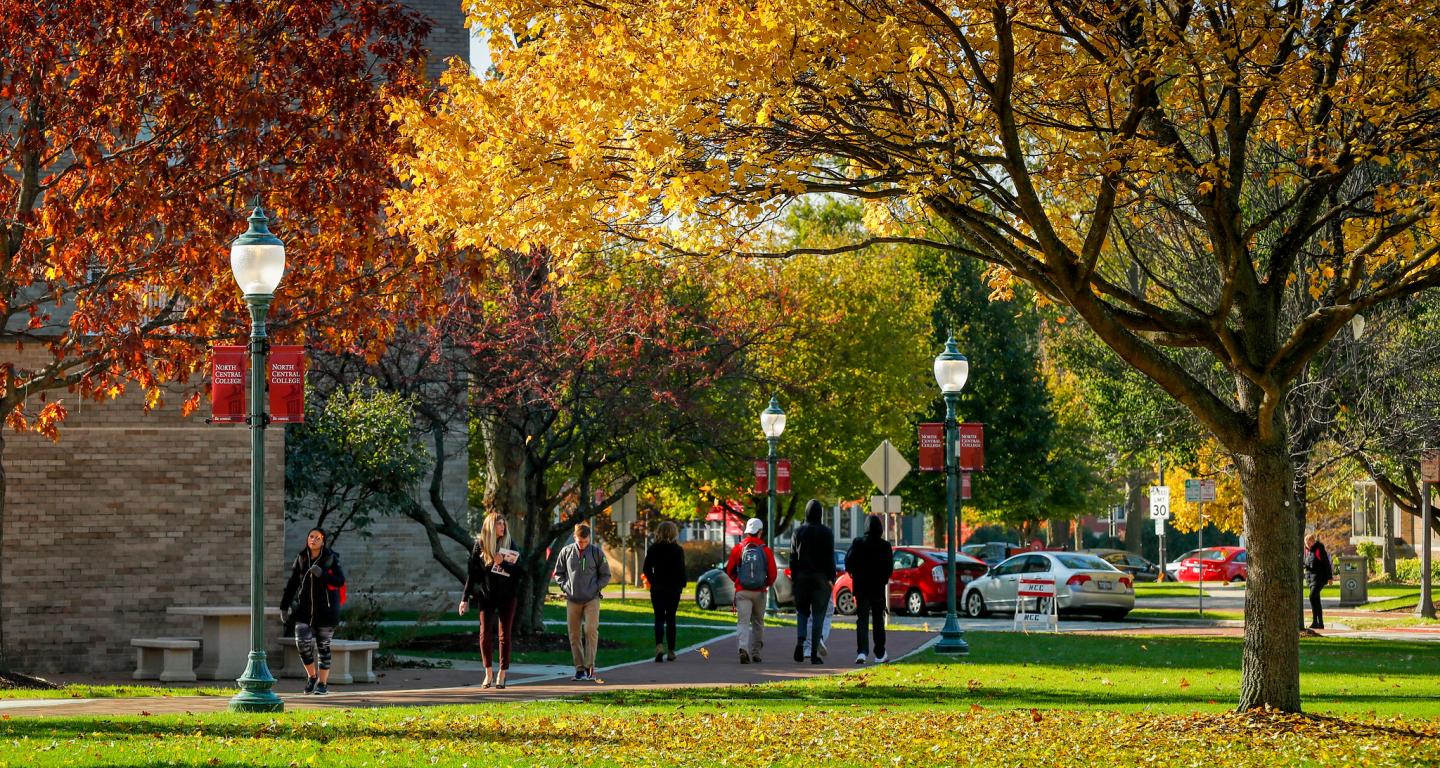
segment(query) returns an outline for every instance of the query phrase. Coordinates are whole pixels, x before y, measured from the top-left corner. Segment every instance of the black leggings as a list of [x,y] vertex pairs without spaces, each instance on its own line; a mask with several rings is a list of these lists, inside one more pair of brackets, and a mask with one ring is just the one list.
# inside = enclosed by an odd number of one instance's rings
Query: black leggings
[[663,644],[670,650],[675,650],[677,630],[676,616],[680,599],[680,591],[666,591],[660,592],[651,590],[651,600],[654,613],[654,634],[656,646]]
[[1323,617],[1323,611],[1321,603],[1321,592],[1326,584],[1317,582],[1310,585],[1309,592],[1309,601],[1311,606],[1312,618],[1310,626],[1313,628],[1324,628]]
[[318,650],[318,668],[328,670],[331,666],[331,643],[335,628],[331,627],[317,626],[313,627],[305,623],[296,623],[296,643],[303,662],[307,665],[315,664]]

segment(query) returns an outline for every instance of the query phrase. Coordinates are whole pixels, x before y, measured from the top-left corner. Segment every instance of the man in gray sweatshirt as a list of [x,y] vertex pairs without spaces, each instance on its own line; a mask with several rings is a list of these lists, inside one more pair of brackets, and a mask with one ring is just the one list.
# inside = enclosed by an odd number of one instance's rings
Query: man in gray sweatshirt
[[566,599],[567,613],[567,627],[573,662],[576,668],[575,681],[595,680],[594,667],[598,638],[599,608],[601,592],[611,579],[611,572],[605,557],[597,546],[592,545],[590,525],[582,524],[575,526],[573,542],[562,549],[558,557],[554,577]]

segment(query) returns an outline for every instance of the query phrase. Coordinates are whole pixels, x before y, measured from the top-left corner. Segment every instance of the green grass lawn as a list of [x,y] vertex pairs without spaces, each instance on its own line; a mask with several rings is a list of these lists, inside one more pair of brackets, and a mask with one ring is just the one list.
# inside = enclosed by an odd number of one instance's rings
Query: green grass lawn
[[136,685],[110,686],[82,685],[77,684],[49,690],[39,689],[0,689],[0,700],[19,699],[56,699],[131,698],[162,696],[231,696],[237,691],[234,687],[180,687]]
[[1196,608],[1136,608],[1129,613],[1128,617],[1134,619],[1188,619],[1221,620],[1243,620],[1243,610],[1225,610],[1219,611],[1206,609],[1202,615]]
[[[1196,597],[1199,590],[1198,585],[1175,582],[1136,582],[1134,586],[1137,599],[1151,597]],[[1208,588],[1204,594],[1208,597],[1213,594]]]
[[0,721],[0,766],[55,768],[62,766],[301,766],[398,768],[419,765],[466,766],[762,765],[1247,766],[1299,765],[1408,766],[1437,764],[1440,706],[1432,672],[1440,663],[1437,644],[1322,638],[1301,641],[1302,686],[1308,710],[1323,718],[1230,713],[1239,683],[1240,640],[1228,638],[1144,638],[1110,635],[970,633],[971,656],[951,661],[930,653],[844,676],[742,688],[589,692],[573,701],[417,709],[294,711],[281,715],[207,715],[83,718],[16,718]]

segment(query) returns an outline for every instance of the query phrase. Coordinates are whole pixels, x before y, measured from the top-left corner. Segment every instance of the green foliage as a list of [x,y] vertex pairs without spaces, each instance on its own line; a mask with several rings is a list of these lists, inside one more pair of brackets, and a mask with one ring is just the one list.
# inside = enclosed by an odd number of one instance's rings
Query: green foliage
[[[1417,557],[1407,559],[1397,559],[1396,564],[1396,577],[1398,581],[1409,584],[1420,584],[1422,575],[1421,562]],[[1432,558],[1430,573],[1431,584],[1440,582],[1440,558]]]
[[306,423],[288,428],[286,444],[286,516],[289,521],[314,520],[313,525],[325,528],[333,539],[346,530],[356,530],[362,535],[376,516],[396,513],[413,502],[410,494],[422,477],[430,458],[413,425],[413,397],[377,388],[373,380],[336,388],[323,396],[313,388],[307,392]]
[[[1377,566],[1383,553],[1383,548],[1379,544],[1372,542],[1362,542],[1356,545],[1356,554],[1365,558],[1367,562],[1367,573],[1372,574],[1379,574],[1381,569]],[[1418,576],[1418,568],[1416,572]]]

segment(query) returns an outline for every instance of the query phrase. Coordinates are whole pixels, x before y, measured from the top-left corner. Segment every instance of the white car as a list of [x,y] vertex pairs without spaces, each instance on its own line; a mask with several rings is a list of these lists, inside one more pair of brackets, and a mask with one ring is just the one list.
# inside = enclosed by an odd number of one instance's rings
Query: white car
[[1016,609],[1019,583],[1022,577],[1041,576],[1053,578],[1056,587],[1057,607],[1060,613],[1094,614],[1109,620],[1120,620],[1134,608],[1135,595],[1132,578],[1096,556],[1082,553],[1046,551],[1018,554],[1000,563],[965,588],[961,603],[965,613],[972,618],[983,617],[992,611],[1012,612]]

